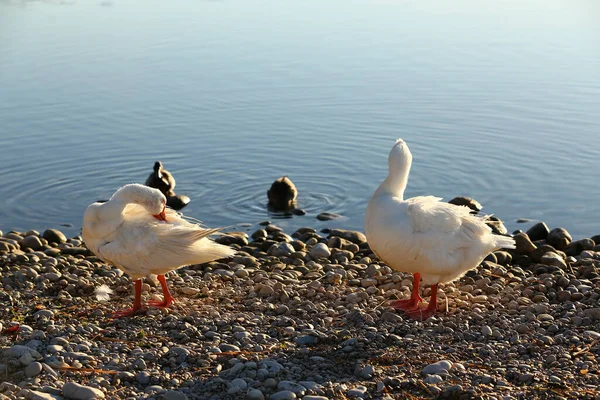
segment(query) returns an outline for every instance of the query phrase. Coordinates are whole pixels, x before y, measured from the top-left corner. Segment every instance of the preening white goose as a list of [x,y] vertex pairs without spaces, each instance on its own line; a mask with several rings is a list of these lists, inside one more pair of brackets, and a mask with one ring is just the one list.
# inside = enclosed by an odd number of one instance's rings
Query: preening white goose
[[152,274],[156,274],[163,290],[164,300],[160,302],[148,302],[151,306],[168,307],[175,301],[169,291],[164,274],[186,265],[203,263],[231,256],[236,252],[232,249],[214,242],[207,237],[221,229],[206,229],[185,220],[174,211],[166,207],[166,198],[159,190],[138,184],[128,184],[117,190],[107,203],[92,203],[85,211],[83,223],[82,236],[89,249],[101,259],[114,265],[129,275],[135,282],[135,296],[133,308],[115,313],[115,317],[132,316],[142,307],[141,300],[142,277]]
[[[412,155],[407,145],[402,139],[397,139],[388,157],[389,171],[388,175],[375,192],[368,205],[365,218],[365,231],[369,245],[377,256],[395,270],[413,273],[414,280],[411,298],[406,300],[397,300],[391,304],[394,308],[405,311],[408,316],[422,320],[434,314],[437,308],[437,294],[438,284],[453,281],[479,265],[489,253],[501,248],[515,248],[514,239],[504,236],[494,235],[491,230],[485,223],[485,217],[470,214],[471,210],[467,207],[441,202],[441,198],[430,196],[422,196],[404,199],[404,194],[412,162]],[[431,284],[432,295],[428,307],[423,310],[419,306],[422,300],[419,294],[420,279]]]

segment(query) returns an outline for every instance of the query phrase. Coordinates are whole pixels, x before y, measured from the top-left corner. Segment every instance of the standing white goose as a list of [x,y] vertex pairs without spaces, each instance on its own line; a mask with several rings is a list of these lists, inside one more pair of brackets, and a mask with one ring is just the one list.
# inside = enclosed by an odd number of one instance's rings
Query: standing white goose
[[82,233],[83,239],[90,250],[103,260],[114,265],[126,273],[134,280],[135,296],[133,308],[115,313],[114,317],[132,316],[142,307],[141,300],[142,278],[151,274],[156,274],[162,287],[164,298],[163,302],[153,301],[148,304],[159,307],[169,307],[174,301],[169,291],[164,274],[186,265],[203,263],[231,256],[236,252],[232,249],[214,242],[207,237],[221,229],[204,229],[181,218],[175,211],[166,208],[166,198],[159,190],[138,184],[128,184],[116,191],[108,202],[103,203],[95,202],[85,210]]
[[[412,162],[412,154],[403,139],[397,139],[388,157],[389,169],[388,175],[375,192],[368,205],[365,218],[365,231],[369,245],[375,254],[393,269],[415,274],[411,299],[394,301],[391,305],[397,309],[405,311],[407,316],[423,320],[433,315],[437,308],[437,294],[438,284],[453,281],[479,265],[489,253],[500,248],[515,248],[514,239],[504,236],[494,235],[481,216],[472,215],[469,208],[441,202],[441,198],[425,195],[404,200],[404,194]],[[425,283],[430,283],[432,292],[428,307],[424,309],[418,308],[422,299],[419,294],[419,285],[422,277]]]

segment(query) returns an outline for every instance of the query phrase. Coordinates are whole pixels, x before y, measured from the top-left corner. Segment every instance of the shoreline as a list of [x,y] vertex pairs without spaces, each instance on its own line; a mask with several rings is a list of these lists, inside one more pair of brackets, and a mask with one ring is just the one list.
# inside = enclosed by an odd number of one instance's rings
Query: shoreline
[[[227,232],[215,240],[241,250],[230,260],[186,267],[166,275],[177,303],[169,310],[150,308],[137,317],[111,320],[111,313],[130,304],[133,286],[130,278],[91,255],[78,237],[68,239],[58,231],[5,233],[0,240],[0,311],[0,375],[0,398],[48,399],[75,398],[229,399],[418,398],[597,398],[600,381],[596,358],[600,355],[600,236],[573,241],[562,231],[540,232],[518,235],[516,251],[498,251],[456,282],[441,285],[437,316],[420,323],[386,307],[389,300],[409,297],[412,280],[411,275],[393,271],[373,256],[361,232],[333,228],[326,234],[309,227],[286,233],[271,223],[250,234]],[[150,278],[144,280],[143,300],[160,295],[160,286]],[[107,303],[96,300],[93,289],[105,283],[115,292]],[[421,295],[427,300],[431,292],[426,285]]]

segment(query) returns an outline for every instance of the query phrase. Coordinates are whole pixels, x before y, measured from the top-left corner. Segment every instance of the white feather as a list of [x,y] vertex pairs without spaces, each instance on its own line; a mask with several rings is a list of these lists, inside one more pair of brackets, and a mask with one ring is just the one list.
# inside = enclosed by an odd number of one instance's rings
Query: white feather
[[107,301],[110,299],[110,295],[114,293],[112,289],[105,284],[101,285],[95,289],[95,295],[98,301]]

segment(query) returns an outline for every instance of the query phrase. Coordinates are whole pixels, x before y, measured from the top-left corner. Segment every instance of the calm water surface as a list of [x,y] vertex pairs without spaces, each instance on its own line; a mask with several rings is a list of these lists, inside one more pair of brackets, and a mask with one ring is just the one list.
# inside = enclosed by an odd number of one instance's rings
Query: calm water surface
[[[567,228],[576,238],[600,233],[600,4],[595,1],[480,1],[374,0],[316,1],[153,1],[0,1],[0,230],[59,228],[71,235],[78,234],[86,205],[109,196],[123,183],[143,182],[159,158],[177,179],[177,191],[193,198],[185,212],[211,225],[250,224],[277,217],[266,212],[266,190],[275,178],[287,173],[300,189],[299,205],[308,215],[277,221],[288,232],[299,226],[363,228],[364,211],[371,194],[386,174],[388,150],[398,136],[404,138],[413,150],[414,162],[407,192],[409,196],[434,194],[449,199],[460,194],[474,197],[512,229],[525,228],[530,224],[516,224],[516,218],[528,218]],[[322,223],[314,219],[322,211],[341,213],[344,220]]]

